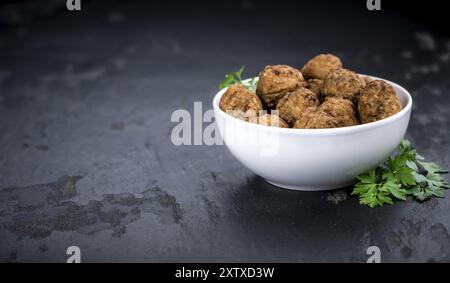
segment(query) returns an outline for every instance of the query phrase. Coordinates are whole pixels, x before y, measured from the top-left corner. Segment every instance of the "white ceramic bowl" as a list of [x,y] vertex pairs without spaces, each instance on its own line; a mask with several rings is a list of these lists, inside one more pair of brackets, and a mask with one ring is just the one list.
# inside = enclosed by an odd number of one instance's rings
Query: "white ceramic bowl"
[[226,89],[219,91],[213,99],[213,105],[216,123],[223,140],[230,151],[243,165],[275,186],[290,189],[310,191],[328,190],[347,186],[355,182],[355,177],[360,174],[377,166],[392,153],[402,140],[407,129],[410,117],[412,105],[411,95],[402,87],[392,82],[383,80],[393,86],[403,106],[402,110],[394,115],[385,119],[371,123],[348,127],[325,129],[299,129],[271,127],[247,122],[237,119],[226,113],[219,108],[219,102]]

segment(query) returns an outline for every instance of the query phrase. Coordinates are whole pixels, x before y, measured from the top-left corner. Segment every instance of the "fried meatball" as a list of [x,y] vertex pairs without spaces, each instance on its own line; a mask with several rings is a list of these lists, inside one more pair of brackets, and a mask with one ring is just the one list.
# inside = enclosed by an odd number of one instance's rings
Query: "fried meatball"
[[284,96],[287,92],[291,91],[301,86],[304,80],[302,73],[298,70],[289,66],[285,65],[276,65],[272,66],[266,66],[263,71],[259,75],[259,80],[257,86],[256,93],[267,106],[269,108],[274,108],[280,98]]
[[264,110],[262,104],[258,96],[254,93],[241,84],[235,84],[228,87],[228,88],[221,98],[219,105],[220,109],[235,117],[243,120],[247,120],[252,117],[256,116],[260,110]]
[[288,123],[292,125],[300,116],[303,111],[308,108],[318,106],[320,102],[319,97],[317,94],[305,88],[301,87],[288,93],[283,97],[279,100],[276,108],[279,112],[280,117]]
[[380,120],[386,118],[395,114],[401,110],[402,106],[400,101],[393,87],[384,81],[380,80],[374,80],[369,82],[365,88],[361,90],[361,94],[358,98],[358,111],[360,119],[362,123],[368,123]]
[[370,82],[374,80],[374,79],[371,78],[367,76],[361,76],[364,81],[365,81],[365,85],[366,85]]
[[331,54],[321,54],[316,56],[310,60],[305,64],[301,70],[303,75],[306,79],[313,78],[317,79],[324,80],[328,73],[336,69],[342,68],[341,60],[337,57]]
[[321,94],[321,89],[323,84],[323,80],[317,79],[308,79],[308,80],[304,82],[304,87],[310,90],[320,96]]
[[324,112],[333,117],[337,120],[339,127],[344,127],[351,126],[359,124],[359,123],[353,102],[349,100],[335,97],[329,97],[319,106],[318,110]]
[[294,123],[294,128],[307,129],[312,129],[331,128],[335,128],[339,126],[338,121],[333,117],[326,113],[322,111],[318,111],[317,108],[308,108],[301,114],[299,119]]
[[262,125],[284,128],[288,128],[288,124],[281,118],[277,115],[269,114],[265,114],[258,117],[252,118],[250,121],[250,122]]
[[322,96],[330,96],[339,97],[355,101],[358,95],[360,90],[365,86],[365,80],[360,77],[359,75],[352,71],[345,69],[336,69],[328,74],[325,79],[322,88]]

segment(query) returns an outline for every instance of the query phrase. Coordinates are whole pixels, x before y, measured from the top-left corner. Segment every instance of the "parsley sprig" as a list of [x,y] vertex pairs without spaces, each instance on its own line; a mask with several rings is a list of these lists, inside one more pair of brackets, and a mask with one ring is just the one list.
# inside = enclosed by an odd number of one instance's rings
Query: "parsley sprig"
[[382,206],[385,204],[393,204],[394,199],[401,200],[405,200],[409,194],[419,201],[424,201],[432,197],[444,197],[444,189],[450,188],[450,185],[442,178],[441,173],[447,173],[436,164],[432,162],[425,162],[424,158],[415,151],[408,140],[403,140],[400,145],[396,157],[390,157],[382,164],[377,168],[357,176],[359,181],[353,188],[352,195],[358,195],[361,204],[371,207]]
[[246,87],[254,91],[256,88],[256,80],[257,79],[253,78],[249,81],[245,82],[242,81],[242,74],[245,68],[243,65],[240,69],[234,72],[229,73],[226,75],[224,80],[219,84],[219,89],[222,89],[234,84],[238,83],[242,84]]

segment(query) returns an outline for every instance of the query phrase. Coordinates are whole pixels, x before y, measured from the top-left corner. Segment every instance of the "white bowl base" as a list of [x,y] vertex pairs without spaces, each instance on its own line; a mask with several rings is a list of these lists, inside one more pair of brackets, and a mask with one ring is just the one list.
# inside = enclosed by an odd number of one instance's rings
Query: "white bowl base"
[[340,189],[347,187],[351,185],[355,184],[356,181],[353,181],[347,184],[344,184],[340,186],[326,186],[319,188],[315,187],[299,186],[286,185],[278,183],[265,179],[264,180],[270,184],[284,189],[302,191],[324,191]]

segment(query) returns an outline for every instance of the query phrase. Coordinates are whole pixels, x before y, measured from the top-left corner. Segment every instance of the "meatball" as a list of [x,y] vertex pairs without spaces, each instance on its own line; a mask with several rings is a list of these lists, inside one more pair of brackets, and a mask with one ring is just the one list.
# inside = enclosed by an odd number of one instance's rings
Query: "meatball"
[[221,98],[219,105],[220,109],[237,118],[248,121],[246,120],[257,115],[259,111],[263,110],[262,104],[258,96],[241,84],[235,84],[228,87],[228,88]]
[[301,86],[304,80],[302,73],[298,70],[289,66],[285,65],[275,65],[273,66],[266,66],[262,72],[260,72],[256,92],[257,94],[267,106],[269,108],[274,108],[280,98],[284,96],[287,92],[291,91]]
[[366,85],[370,82],[374,80],[373,79],[367,76],[362,76],[362,78],[364,81]]
[[284,128],[288,128],[288,124],[281,118],[277,115],[269,114],[265,114],[258,117],[255,117],[250,120],[253,123],[269,126],[276,127]]
[[318,95],[321,95],[321,89],[323,84],[323,80],[317,79],[309,79],[304,83],[304,87],[310,90]]
[[284,119],[288,123],[292,125],[300,116],[305,109],[312,107],[318,106],[320,102],[319,97],[317,94],[305,88],[302,87],[288,93],[282,98],[279,101],[276,108],[279,112],[280,117]]
[[303,112],[298,120],[294,123],[294,128],[307,129],[312,129],[331,128],[335,128],[339,126],[338,121],[333,117],[326,113],[322,111],[318,111],[317,108],[308,108]]
[[345,69],[338,69],[329,73],[325,79],[322,88],[322,96],[330,96],[339,97],[355,101],[358,95],[360,90],[365,86],[365,80],[360,77],[359,75],[352,71]]
[[354,105],[351,101],[345,99],[333,97],[328,97],[320,106],[317,110],[324,112],[333,117],[337,120],[339,127],[343,127],[352,126],[359,124]]
[[313,78],[317,79],[324,80],[328,73],[336,69],[342,68],[341,60],[337,57],[331,54],[321,54],[316,56],[310,60],[305,64],[301,70],[304,77],[308,79]]
[[368,123],[380,120],[386,118],[395,114],[402,109],[401,102],[397,96],[395,91],[392,86],[385,82],[381,80],[374,80],[369,82],[365,88],[361,90],[361,94],[358,98],[358,111],[360,119],[362,123]]

